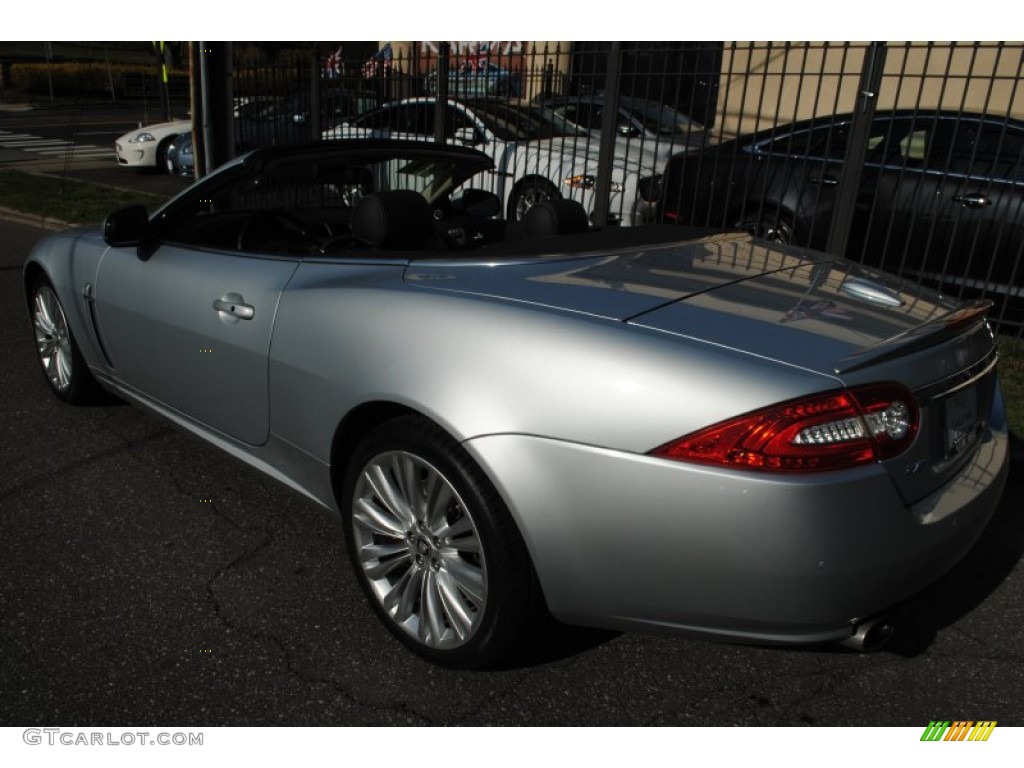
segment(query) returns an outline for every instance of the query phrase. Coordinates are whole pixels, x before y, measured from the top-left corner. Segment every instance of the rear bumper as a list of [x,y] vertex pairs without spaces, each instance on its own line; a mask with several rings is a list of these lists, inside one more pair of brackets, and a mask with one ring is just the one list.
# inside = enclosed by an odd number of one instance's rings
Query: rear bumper
[[908,508],[883,469],[876,466],[795,479],[767,478],[748,473],[711,470],[604,449],[519,435],[487,436],[465,444],[498,485],[523,533],[551,611],[565,622],[613,628],[688,631],[745,641],[801,643],[843,639],[850,635],[853,623],[903,601],[946,573],[973,546],[998,504],[1008,472],[1007,433],[990,430],[971,461],[942,489]]

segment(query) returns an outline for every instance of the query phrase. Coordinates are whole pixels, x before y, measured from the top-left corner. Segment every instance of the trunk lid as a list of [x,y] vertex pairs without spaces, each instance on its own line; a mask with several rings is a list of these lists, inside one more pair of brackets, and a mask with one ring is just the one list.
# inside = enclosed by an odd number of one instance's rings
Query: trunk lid
[[833,377],[837,388],[895,381],[911,391],[920,413],[920,430],[912,448],[885,464],[909,504],[939,488],[962,467],[983,436],[994,398],[996,353],[993,337],[984,321],[985,306],[965,305],[925,288],[825,254],[769,244],[741,234],[725,234],[682,243],[657,243],[627,251],[486,265],[418,262],[410,266],[407,279],[429,288],[486,296],[616,321],[725,348]]

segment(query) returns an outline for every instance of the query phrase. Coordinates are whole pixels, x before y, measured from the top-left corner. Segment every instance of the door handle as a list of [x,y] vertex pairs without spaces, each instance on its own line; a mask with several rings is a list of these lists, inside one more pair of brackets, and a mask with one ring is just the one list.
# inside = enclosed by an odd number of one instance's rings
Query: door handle
[[240,301],[230,301],[220,299],[213,301],[213,307],[216,311],[230,314],[240,319],[251,320],[254,315],[254,307]]
[[808,181],[813,184],[821,184],[827,186],[834,186],[838,185],[838,180],[835,176],[827,175],[822,177],[809,177]]
[[959,203],[966,208],[980,208],[989,205],[993,202],[980,193],[970,193],[965,195],[952,196],[952,201]]

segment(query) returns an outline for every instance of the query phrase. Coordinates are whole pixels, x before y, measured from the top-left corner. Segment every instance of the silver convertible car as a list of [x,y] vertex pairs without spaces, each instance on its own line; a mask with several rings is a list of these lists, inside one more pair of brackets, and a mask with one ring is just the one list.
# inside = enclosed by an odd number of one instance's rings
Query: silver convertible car
[[357,578],[380,619],[407,647],[436,663],[466,668],[493,664],[515,652],[532,620],[546,611],[563,622],[616,629],[684,631],[743,642],[872,644],[883,635],[889,610],[947,572],[978,539],[1000,497],[1007,475],[1007,433],[986,304],[964,304],[828,255],[759,241],[745,234],[659,227],[593,229],[577,202],[539,203],[521,223],[500,221],[497,197],[462,184],[492,166],[490,158],[470,148],[362,140],[251,152],[200,181],[153,214],[133,207],[111,214],[102,229],[68,231],[40,242],[25,264],[24,283],[42,370],[56,396],[76,404],[109,392],[155,411],[340,515]]

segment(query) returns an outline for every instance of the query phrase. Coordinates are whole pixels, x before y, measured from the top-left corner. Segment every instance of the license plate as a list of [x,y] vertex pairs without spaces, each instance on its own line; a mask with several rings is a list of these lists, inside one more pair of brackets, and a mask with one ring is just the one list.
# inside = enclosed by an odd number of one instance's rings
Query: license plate
[[979,425],[977,401],[977,393],[974,387],[970,387],[952,395],[946,399],[944,404],[945,414],[945,430],[946,456],[951,457],[956,455],[967,447],[977,433]]

